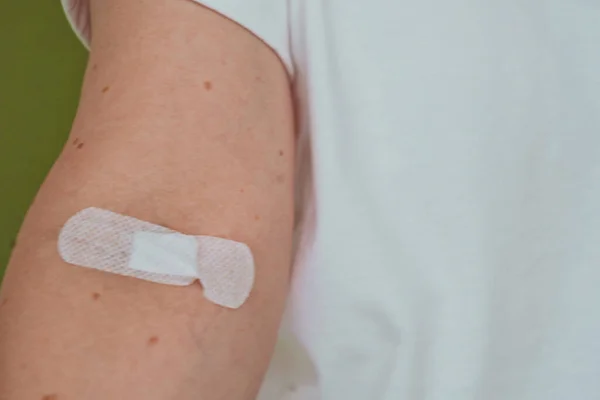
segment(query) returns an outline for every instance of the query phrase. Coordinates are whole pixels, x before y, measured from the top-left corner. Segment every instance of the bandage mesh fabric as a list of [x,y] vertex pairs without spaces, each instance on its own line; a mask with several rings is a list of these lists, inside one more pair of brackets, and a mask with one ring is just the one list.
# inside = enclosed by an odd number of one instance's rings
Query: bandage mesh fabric
[[197,278],[186,276],[179,276],[166,273],[162,274],[131,269],[128,265],[132,252],[133,239],[136,232],[142,231],[158,233],[176,233],[170,229],[98,208],[87,208],[72,216],[60,232],[58,247],[60,255],[66,262],[86,267],[138,278],[154,282],[175,285],[189,285]]
[[204,287],[204,296],[214,302],[219,302],[227,304],[235,304],[247,298],[254,282],[254,264],[251,251],[245,244],[211,236],[198,236],[198,244],[197,269],[199,278]]
[[128,216],[97,208],[88,208],[79,212],[69,219],[59,234],[58,249],[61,257],[68,263],[158,283],[181,286],[190,284],[199,279],[204,289],[204,296],[215,303],[234,308],[239,307],[248,296],[254,282],[254,265],[251,251],[245,244],[226,239],[208,236],[190,236],[196,239],[197,255],[194,266],[195,275],[171,274],[169,265],[164,265],[164,273],[151,272],[130,268],[130,262],[133,251],[133,244],[136,233],[147,232],[162,234],[180,234],[173,230]]

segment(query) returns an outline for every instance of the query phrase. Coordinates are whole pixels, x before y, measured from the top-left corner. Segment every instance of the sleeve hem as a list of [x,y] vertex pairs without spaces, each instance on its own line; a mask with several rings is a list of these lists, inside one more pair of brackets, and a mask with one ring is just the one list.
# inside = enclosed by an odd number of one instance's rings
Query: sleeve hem
[[[226,18],[244,29],[257,38],[273,51],[283,65],[289,77],[293,79],[295,70],[291,55],[289,49],[289,37],[288,30],[284,29],[276,35],[273,35],[273,32],[266,32],[260,29],[257,23],[243,18],[237,18],[236,12],[229,12],[225,6],[220,7],[207,0],[189,0],[212,11]],[[285,17],[285,27],[287,27],[287,14]],[[229,4],[232,1],[225,1],[221,3]],[[241,1],[248,2],[246,0]]]
[[[280,4],[286,4],[286,0],[276,0],[276,11],[274,15],[259,16],[258,12],[262,10],[252,12],[246,0],[221,0],[217,1],[203,0],[190,0],[195,3],[221,15],[245,29],[260,40],[276,54],[285,68],[291,80],[294,76],[294,67],[290,53],[288,26],[286,7]],[[91,38],[89,0],[61,0],[62,5],[68,21],[79,40],[89,51]],[[273,21],[269,21],[267,17],[272,17]]]
[[89,6],[87,0],[61,0],[62,6],[68,21],[72,29],[80,41],[86,49],[90,50],[90,27]]

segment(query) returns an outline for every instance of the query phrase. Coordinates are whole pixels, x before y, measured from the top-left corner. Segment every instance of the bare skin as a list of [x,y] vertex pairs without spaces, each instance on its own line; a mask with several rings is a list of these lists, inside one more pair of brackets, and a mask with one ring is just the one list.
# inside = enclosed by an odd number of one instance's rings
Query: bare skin
[[[69,140],[30,209],[21,231],[0,294],[0,399],[80,400],[95,399],[165,400],[202,399],[254,399],[272,352],[288,288],[292,224],[293,116],[287,75],[277,56],[261,41],[236,24],[192,2],[180,0],[105,0],[92,2],[93,43],[78,113]],[[57,235],[64,222],[77,211],[92,206],[109,209],[186,233],[219,236],[247,243],[254,253],[257,271],[255,286],[248,301],[238,310],[224,309],[205,300],[200,286],[172,287],[73,266],[62,261],[56,251]]]

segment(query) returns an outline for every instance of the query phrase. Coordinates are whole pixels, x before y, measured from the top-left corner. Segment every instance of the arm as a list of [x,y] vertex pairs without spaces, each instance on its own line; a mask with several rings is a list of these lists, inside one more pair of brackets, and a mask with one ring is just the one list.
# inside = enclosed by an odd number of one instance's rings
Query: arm
[[[93,44],[79,108],[70,138],[25,219],[0,295],[0,399],[158,399],[254,399],[271,354],[288,289],[292,222],[293,117],[287,76],[276,55],[262,42],[231,21],[187,0],[105,0],[92,3]],[[238,310],[224,309],[205,300],[198,286],[171,287],[65,264],[56,253],[57,235],[64,222],[77,211],[89,206],[105,208],[186,233],[225,237],[250,245],[256,262],[255,286],[247,302]]]

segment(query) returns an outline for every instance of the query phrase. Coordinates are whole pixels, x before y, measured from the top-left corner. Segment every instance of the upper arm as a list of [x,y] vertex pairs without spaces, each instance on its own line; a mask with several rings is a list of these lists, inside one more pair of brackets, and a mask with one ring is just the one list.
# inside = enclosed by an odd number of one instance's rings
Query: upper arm
[[[253,398],[269,358],[285,299],[289,274],[292,221],[293,116],[287,76],[283,65],[272,50],[242,27],[196,4],[183,0],[105,0],[92,3],[92,46],[78,113],[68,142],[39,193],[25,221],[2,287],[3,307],[0,314],[0,398],[41,398],[46,394],[58,394],[60,399],[128,398],[135,399],[241,398]],[[205,300],[198,286],[170,287],[69,265],[60,260],[56,247],[58,232],[67,219],[76,212],[90,206],[105,208],[190,234],[220,236],[248,244],[254,255],[256,267],[255,285],[247,302],[238,310],[223,309]]]

